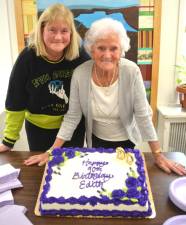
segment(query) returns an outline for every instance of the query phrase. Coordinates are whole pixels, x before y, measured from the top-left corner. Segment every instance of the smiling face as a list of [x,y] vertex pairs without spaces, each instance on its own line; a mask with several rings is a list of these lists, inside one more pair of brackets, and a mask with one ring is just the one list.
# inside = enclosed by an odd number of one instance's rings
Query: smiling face
[[96,67],[106,72],[110,72],[114,70],[117,66],[121,56],[121,49],[120,40],[117,34],[108,34],[102,38],[97,40],[95,44],[92,47],[92,49],[91,54],[94,61],[95,61]]
[[43,29],[43,40],[46,47],[46,50],[48,54],[47,58],[51,60],[57,60],[61,58],[63,56],[64,50],[70,43],[71,32],[69,27],[66,23],[61,21],[62,20],[56,20],[56,21],[49,23],[46,24]]

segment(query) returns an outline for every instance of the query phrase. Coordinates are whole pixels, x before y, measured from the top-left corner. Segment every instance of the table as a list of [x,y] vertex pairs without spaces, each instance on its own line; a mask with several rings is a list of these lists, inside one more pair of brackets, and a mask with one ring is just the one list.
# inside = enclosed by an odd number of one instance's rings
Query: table
[[[53,225],[51,224],[60,225],[58,224],[71,225],[75,224],[82,225],[101,225],[105,224],[110,225],[162,225],[165,220],[173,216],[179,215],[186,214],[186,213],[178,208],[169,200],[168,195],[169,184],[175,179],[179,177],[175,174],[166,174],[154,165],[153,158],[151,153],[144,153],[150,181],[153,196],[156,209],[156,218],[152,219],[138,219],[114,218],[105,219],[87,218],[75,218],[53,217],[42,217],[35,216],[34,211],[35,206],[44,170],[44,166],[40,167],[36,165],[31,166],[27,166],[23,165],[23,161],[32,155],[37,154],[33,152],[17,151],[12,152],[6,152],[0,154],[0,165],[5,163],[9,163],[16,168],[21,168],[21,170],[19,178],[23,185],[23,188],[13,190],[13,194],[15,202],[15,204],[24,205],[28,209],[27,216],[34,225]],[[176,161],[182,163],[186,166],[186,158],[184,154],[180,152],[170,152],[168,153],[164,153],[167,157]]]

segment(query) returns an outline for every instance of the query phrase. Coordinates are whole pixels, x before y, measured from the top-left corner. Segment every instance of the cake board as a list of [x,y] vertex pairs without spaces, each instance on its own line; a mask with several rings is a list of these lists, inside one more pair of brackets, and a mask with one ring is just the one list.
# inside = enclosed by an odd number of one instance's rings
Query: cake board
[[36,202],[36,203],[35,207],[34,212],[36,216],[42,216],[39,210],[40,198],[43,188],[45,180],[46,173],[48,166],[48,164],[46,164],[45,167],[41,183],[38,195]]
[[[146,165],[144,154],[141,152],[142,157],[144,162],[144,168],[146,176],[146,179],[147,187],[149,195],[149,199],[151,206],[152,211],[152,215],[147,217],[141,218],[142,217],[131,218],[132,219],[152,219],[156,217],[156,211],[154,202],[151,188],[150,183],[150,182]],[[42,216],[39,210],[40,201],[40,197],[42,192],[45,181],[46,172],[48,167],[48,164],[46,164],[45,167],[44,172],[41,183],[38,195],[36,202],[35,208],[34,212],[36,216]],[[46,217],[68,217],[85,218],[117,218],[130,218],[130,217],[112,217],[106,216],[108,217],[94,216],[69,216],[55,215],[57,216],[49,215],[43,215]]]
[[153,197],[151,188],[150,183],[150,182],[147,169],[145,158],[143,152],[142,154],[141,152],[144,163],[144,167],[146,175],[146,179],[147,187],[149,194],[149,200],[151,204],[152,211],[152,215],[148,217],[145,217],[151,219],[152,219],[156,217],[156,211]]

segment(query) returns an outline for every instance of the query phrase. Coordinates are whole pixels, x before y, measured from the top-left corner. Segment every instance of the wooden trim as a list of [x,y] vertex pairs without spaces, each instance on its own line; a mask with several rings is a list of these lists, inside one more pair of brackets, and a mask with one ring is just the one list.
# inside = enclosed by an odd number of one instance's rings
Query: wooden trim
[[18,45],[18,49],[19,53],[25,46],[24,39],[24,32],[23,15],[22,4],[22,0],[14,0],[15,13],[16,21],[16,25],[17,37]]
[[161,6],[162,0],[154,0],[154,25],[153,42],[153,46],[152,69],[151,88],[151,105],[153,112],[153,119],[154,125],[156,125],[157,119],[157,101],[158,87],[159,69],[159,63],[160,45],[160,41],[161,23]]

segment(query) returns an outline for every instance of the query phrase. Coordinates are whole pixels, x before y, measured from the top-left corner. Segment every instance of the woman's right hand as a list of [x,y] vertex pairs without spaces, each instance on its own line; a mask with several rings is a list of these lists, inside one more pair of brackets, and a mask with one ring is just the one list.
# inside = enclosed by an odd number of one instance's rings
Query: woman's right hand
[[[24,161],[24,165],[25,165],[29,166],[34,164],[38,164],[38,166],[41,166],[47,163],[49,159],[49,155],[50,153],[48,152],[43,153],[38,155],[35,155],[30,157],[26,160]],[[64,140],[60,138],[56,138],[54,143],[50,149],[47,151],[51,150],[50,151],[55,148],[60,147],[64,144],[65,141]]]
[[0,152],[11,151],[12,148],[9,147],[3,144],[0,144]]
[[46,152],[38,155],[34,155],[30,157],[24,161],[24,165],[28,166],[36,164],[38,164],[38,166],[41,166],[47,163],[49,159],[49,155],[48,152]]

